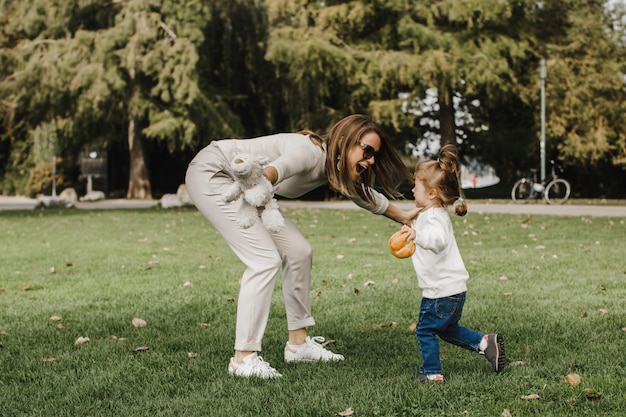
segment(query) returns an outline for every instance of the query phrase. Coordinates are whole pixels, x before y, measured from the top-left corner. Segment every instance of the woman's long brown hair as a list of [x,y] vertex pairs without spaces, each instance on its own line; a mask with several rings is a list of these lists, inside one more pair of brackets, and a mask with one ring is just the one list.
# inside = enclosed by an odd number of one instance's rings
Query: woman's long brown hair
[[[413,181],[413,176],[393,147],[388,137],[382,128],[369,117],[361,114],[353,114],[342,119],[333,126],[325,137],[321,138],[326,147],[326,172],[330,187],[334,190],[350,198],[358,196],[372,205],[375,201],[370,190],[377,186],[391,198],[402,198],[402,193],[397,189],[405,181]],[[347,163],[347,156],[351,148],[358,145],[364,136],[372,131],[380,137],[381,146],[375,157],[375,163],[360,176],[360,182],[354,183],[351,179]]]

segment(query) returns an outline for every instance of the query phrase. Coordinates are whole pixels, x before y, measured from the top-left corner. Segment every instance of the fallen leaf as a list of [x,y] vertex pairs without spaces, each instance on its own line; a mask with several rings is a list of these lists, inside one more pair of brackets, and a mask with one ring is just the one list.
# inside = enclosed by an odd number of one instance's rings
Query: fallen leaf
[[192,283],[190,281],[186,281],[183,285],[183,287],[188,287],[192,286]]
[[360,294],[360,290],[359,289],[355,287],[354,289],[354,293],[358,295]]
[[198,322],[197,321],[197,326],[200,327],[210,327],[210,323]]
[[75,347],[77,345],[81,345],[90,342],[90,340],[88,337],[84,337],[80,336],[82,337],[77,338],[75,342],[74,343]]
[[27,291],[31,289],[32,288],[28,285],[24,285],[21,289],[23,291]]
[[132,325],[137,328],[141,327],[145,327],[147,324],[148,323],[144,320],[139,318],[133,318],[132,321]]
[[65,326],[61,323],[59,323],[56,325],[57,329],[61,330],[65,328]]
[[407,332],[412,333],[414,333],[416,329],[418,323],[414,322],[407,328]]
[[609,312],[609,310],[604,308],[600,309],[599,308],[599,312],[603,314],[608,314]]
[[510,363],[510,366],[523,366],[527,364],[527,362],[523,360],[519,361],[515,361]]
[[500,282],[501,281],[505,281],[508,280],[507,276],[503,275],[499,277]]
[[502,413],[501,412],[501,417],[512,417],[512,415],[508,409],[504,409]]
[[396,284],[400,281],[397,279],[398,278],[394,279],[390,282],[392,282],[392,284]]
[[55,358],[42,358],[42,362],[47,363],[51,363],[55,361],[57,359]]
[[51,316],[50,319],[52,321],[60,321],[61,319],[61,317],[59,316]]
[[56,270],[54,266],[52,267],[51,268],[50,266],[49,273],[53,274],[57,271]]
[[363,287],[367,287],[371,285],[374,285],[375,283],[374,281],[370,280],[366,281],[363,285]]
[[192,359],[193,358],[197,358],[199,355],[196,353],[192,352],[188,352],[187,354],[188,358]]
[[138,353],[147,351],[150,348],[143,346],[142,347],[138,347],[133,350],[133,351]]
[[586,399],[592,401],[597,401],[601,399],[601,394],[595,393],[593,389],[589,388],[586,388],[582,391],[584,391]]
[[525,395],[520,397],[521,399],[526,400],[535,400],[541,398],[539,394],[531,394],[529,395]]
[[351,407],[343,411],[338,413],[338,415],[343,417],[348,416],[352,416],[354,413],[354,411]]
[[570,373],[565,376],[565,381],[569,386],[573,387],[578,385],[581,381],[581,377],[576,373]]
[[116,340],[118,339],[117,336],[113,335],[108,335],[106,338],[106,340]]
[[322,346],[325,347],[329,345],[329,344],[333,344],[336,343],[336,340],[330,339],[331,340],[327,340],[322,343]]
[[344,255],[342,254],[340,254],[335,257],[340,260],[344,258]]

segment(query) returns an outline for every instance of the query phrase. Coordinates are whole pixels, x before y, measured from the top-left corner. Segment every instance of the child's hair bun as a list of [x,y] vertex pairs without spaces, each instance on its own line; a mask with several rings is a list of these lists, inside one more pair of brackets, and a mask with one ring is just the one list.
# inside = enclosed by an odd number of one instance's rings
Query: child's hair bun
[[406,241],[404,236],[400,230],[391,236],[388,243],[390,252],[397,258],[406,258],[411,256],[415,251],[416,247],[413,241]]

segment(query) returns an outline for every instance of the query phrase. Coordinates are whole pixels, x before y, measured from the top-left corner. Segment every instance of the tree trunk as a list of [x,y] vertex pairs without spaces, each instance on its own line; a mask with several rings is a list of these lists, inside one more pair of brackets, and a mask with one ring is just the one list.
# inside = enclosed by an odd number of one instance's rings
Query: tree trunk
[[441,134],[440,143],[441,147],[449,143],[457,145],[456,135],[455,112],[453,102],[453,95],[451,91],[448,91],[447,94],[439,96],[439,111],[440,133]]
[[128,131],[129,158],[130,162],[129,183],[126,198],[131,199],[152,199],[151,186],[147,167],[145,161],[143,146],[141,140],[141,136],[138,131],[135,120],[132,117],[129,122]]

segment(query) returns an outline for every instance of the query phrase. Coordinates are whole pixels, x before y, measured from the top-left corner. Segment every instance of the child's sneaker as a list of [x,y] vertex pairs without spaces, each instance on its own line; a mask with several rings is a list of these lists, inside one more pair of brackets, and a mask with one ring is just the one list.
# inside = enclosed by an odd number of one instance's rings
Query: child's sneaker
[[418,377],[418,382],[423,383],[440,382],[444,382],[444,376],[440,374],[431,375],[421,374]]
[[295,362],[302,361],[306,362],[329,361],[339,361],[344,360],[344,356],[332,352],[323,347],[320,343],[324,343],[324,338],[319,336],[311,338],[307,336],[306,342],[302,345],[294,347],[287,342],[285,348],[284,354],[285,362]]
[[228,368],[229,374],[237,376],[248,377],[255,376],[263,379],[278,378],[283,376],[271,366],[269,363],[265,361],[256,353],[252,353],[244,358],[242,363],[235,363],[234,358],[231,358]]
[[499,372],[503,369],[505,365],[506,359],[503,340],[502,335],[498,334],[490,334],[485,336],[487,343],[487,347],[481,352],[491,364],[495,372]]

